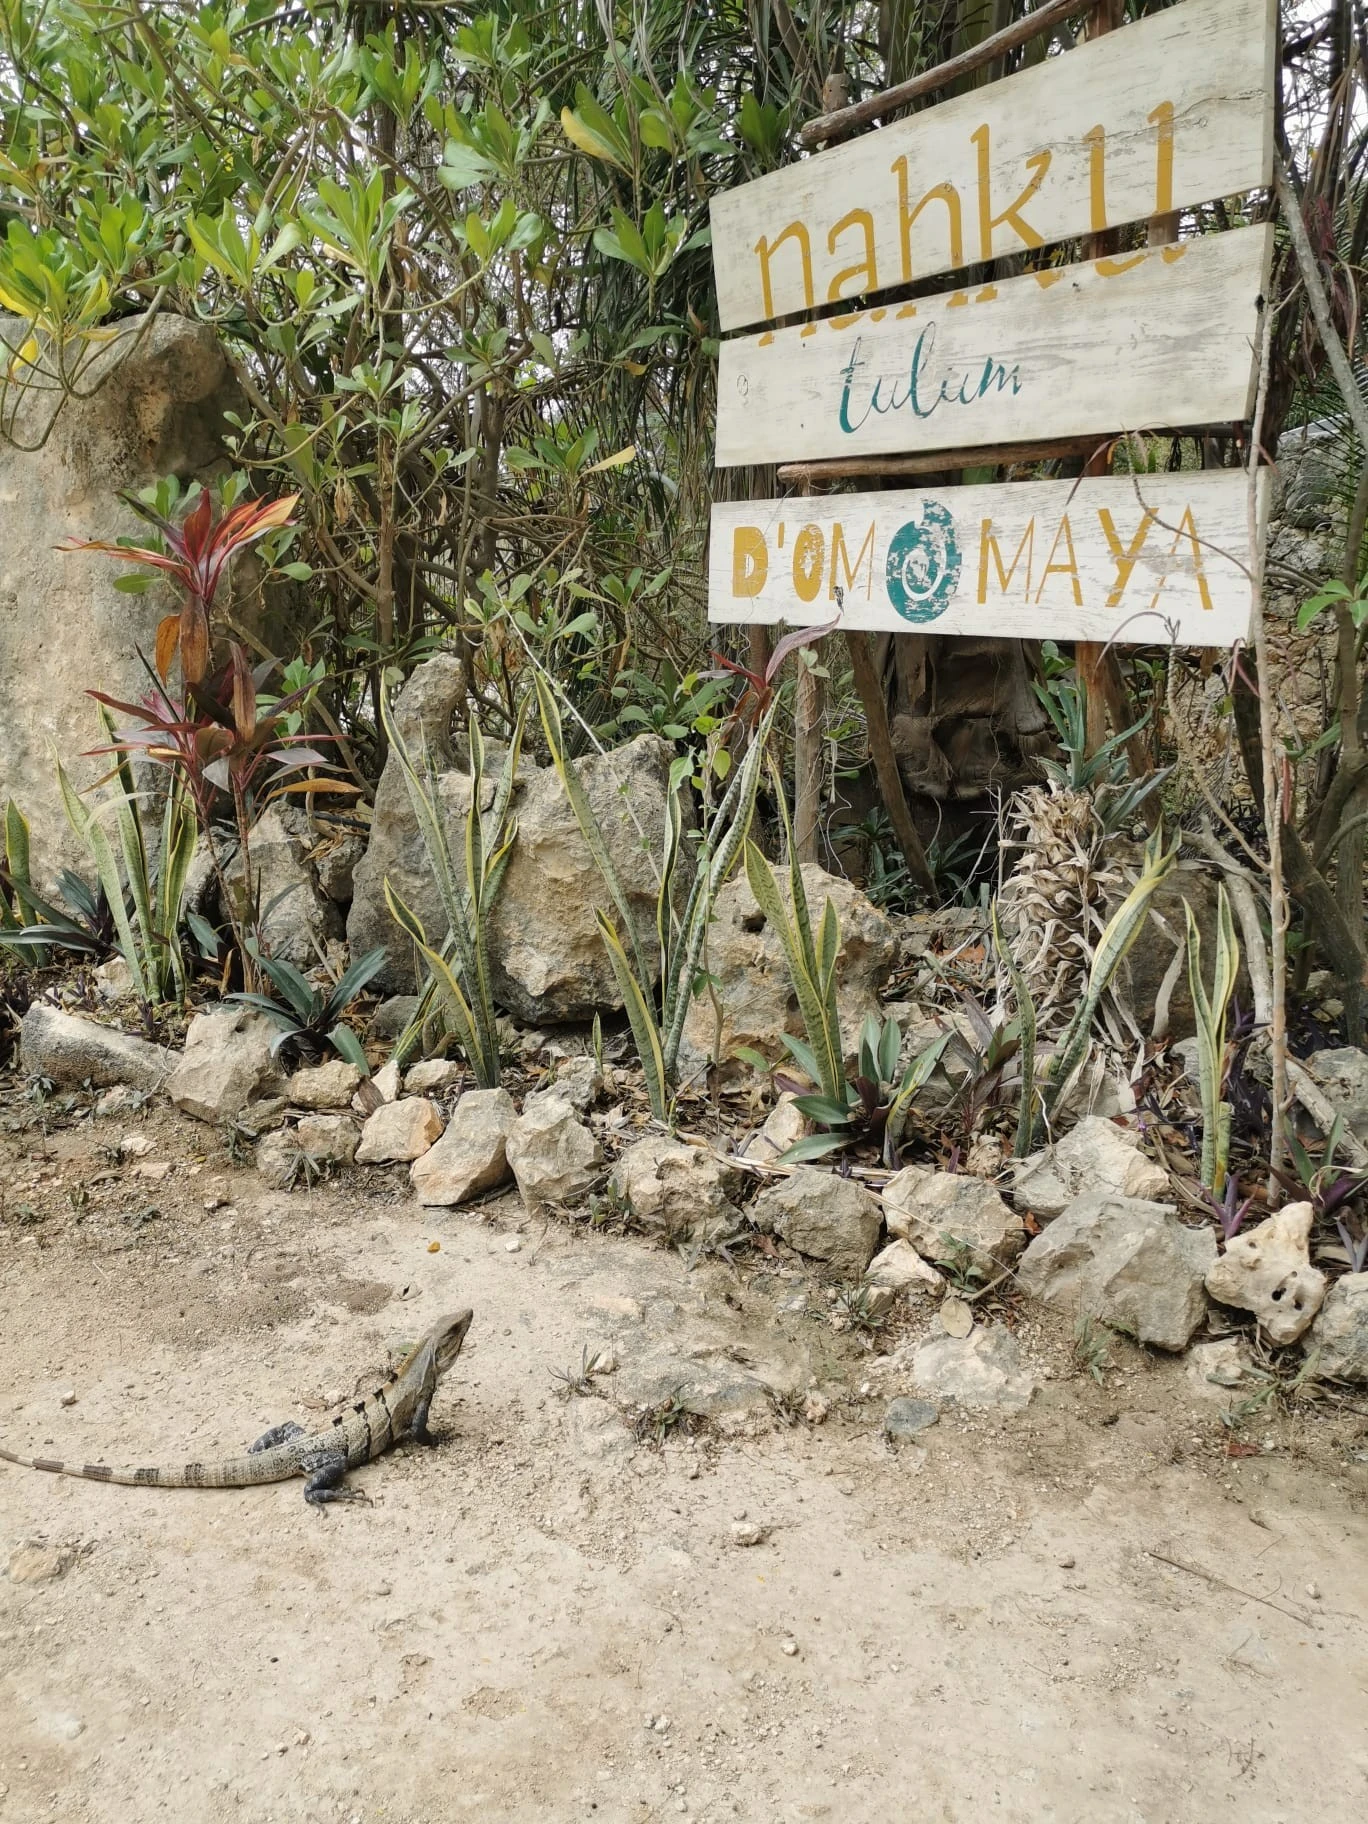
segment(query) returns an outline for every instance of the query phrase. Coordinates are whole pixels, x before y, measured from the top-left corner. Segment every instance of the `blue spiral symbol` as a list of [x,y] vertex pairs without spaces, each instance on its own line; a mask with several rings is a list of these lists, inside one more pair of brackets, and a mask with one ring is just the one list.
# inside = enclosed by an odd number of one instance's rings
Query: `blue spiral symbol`
[[952,514],[942,503],[926,498],[918,503],[913,516],[899,528],[889,545],[886,568],[886,583],[889,600],[902,618],[916,625],[938,619],[948,606],[958,586],[962,565]]

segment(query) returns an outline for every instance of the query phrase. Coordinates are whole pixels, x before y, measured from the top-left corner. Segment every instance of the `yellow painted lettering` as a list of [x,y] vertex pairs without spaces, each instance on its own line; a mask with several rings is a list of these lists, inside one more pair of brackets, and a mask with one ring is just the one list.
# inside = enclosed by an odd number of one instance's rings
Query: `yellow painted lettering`
[[1120,275],[1143,263],[1148,255],[1142,251],[1126,257],[1107,256],[1094,261],[1094,268],[1101,277],[1108,278]]
[[962,213],[959,195],[954,186],[947,182],[926,191],[914,206],[910,206],[908,161],[904,154],[894,161],[890,169],[898,178],[899,213],[903,283],[910,282],[915,275],[912,259],[912,227],[924,208],[933,200],[943,202],[948,218],[951,267],[959,267],[965,263],[963,241]]
[[[865,600],[871,599],[872,593],[876,524],[872,522],[851,566],[843,525],[838,522],[832,534],[830,564],[829,599],[836,600],[838,586],[847,593],[854,590],[861,566],[866,566],[865,587]],[[839,561],[844,572],[844,585],[838,585],[837,568]]]
[[758,528],[744,525],[735,527],[733,542],[732,595],[740,599],[753,598],[761,593],[767,578],[768,562],[767,546],[762,532]]
[[1148,509],[1144,512],[1137,530],[1129,545],[1124,545],[1116,529],[1111,510],[1099,507],[1098,517],[1112,557],[1116,565],[1116,580],[1105,605],[1111,610],[1120,604],[1148,534],[1155,521],[1155,514]]
[[1108,227],[1105,198],[1105,128],[1099,124],[1083,135],[1083,143],[1089,147],[1089,174],[1090,230],[1094,233],[1100,233]]
[[[1184,574],[1190,574],[1195,583],[1202,609],[1210,612],[1213,607],[1208,583],[1203,566],[1201,543],[1190,504],[1185,509],[1177,529],[1159,585],[1150,603],[1150,612],[1154,611],[1170,575],[1175,569]],[[1190,559],[1178,559],[1179,547],[1186,541],[1190,549]]]
[[760,260],[764,315],[769,318],[779,314],[774,303],[772,284],[772,257],[785,242],[793,240],[799,249],[803,281],[804,308],[811,310],[815,307],[811,246],[808,230],[802,221],[793,221],[772,242],[762,235],[754,250]]
[[1154,215],[1173,213],[1174,172],[1175,110],[1171,100],[1160,104],[1146,117],[1157,129],[1156,168],[1156,197]]
[[978,200],[981,259],[994,258],[993,231],[1002,226],[1009,227],[1024,247],[1038,249],[1044,244],[1043,238],[1025,219],[1021,212],[1040,189],[1052,161],[1052,152],[1047,149],[1030,156],[1024,162],[1033,175],[1014,201],[995,216],[992,209],[989,128],[985,123],[970,136],[978,155]]
[[986,517],[981,523],[980,549],[977,600],[980,605],[987,601],[989,561],[991,556],[997,575],[997,587],[1000,594],[1007,595],[1024,555],[1025,561],[1025,577],[1022,591],[1023,597],[1029,597],[1033,560],[1035,522],[1033,517],[1028,523],[1009,568],[1004,568],[1002,556],[994,531],[993,521]]
[[[1068,514],[1062,516],[1036,592],[1035,601],[1039,605],[1046,585],[1052,574],[1068,575],[1071,579],[1072,593],[1075,606],[1082,607],[1083,599]],[[1062,543],[1067,553],[1067,561],[1055,563],[1055,556]]]
[[840,235],[854,226],[862,230],[864,241],[864,260],[843,269],[832,278],[828,291],[828,302],[836,302],[846,294],[843,288],[848,280],[857,279],[862,281],[851,288],[854,295],[878,289],[878,284],[873,217],[868,209],[855,208],[833,226],[828,236],[828,252],[835,256],[837,241]]
[[796,538],[793,551],[792,570],[793,588],[802,602],[811,603],[816,599],[821,589],[825,570],[825,541],[822,529],[813,523],[803,527]]

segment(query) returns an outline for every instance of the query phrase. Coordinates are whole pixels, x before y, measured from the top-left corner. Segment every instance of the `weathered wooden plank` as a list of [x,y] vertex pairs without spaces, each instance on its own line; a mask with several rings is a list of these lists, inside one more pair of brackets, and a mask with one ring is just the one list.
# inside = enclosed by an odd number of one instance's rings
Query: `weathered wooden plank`
[[710,206],[721,327],[726,331],[883,289],[1266,184],[1271,180],[1275,0],[1182,0],[1181,4],[991,85],[719,195]]
[[1253,407],[1258,306],[1267,284],[1273,229],[1262,225],[1123,256],[1043,272],[910,304],[887,306],[723,343],[720,355],[716,451],[719,466],[983,446],[1180,425],[1208,425],[1246,418]]
[[817,625],[840,614],[844,630],[937,632],[963,635],[1221,646],[1247,635],[1250,607],[1247,483],[1243,472],[1222,470],[716,504],[712,512],[709,618],[716,623]]

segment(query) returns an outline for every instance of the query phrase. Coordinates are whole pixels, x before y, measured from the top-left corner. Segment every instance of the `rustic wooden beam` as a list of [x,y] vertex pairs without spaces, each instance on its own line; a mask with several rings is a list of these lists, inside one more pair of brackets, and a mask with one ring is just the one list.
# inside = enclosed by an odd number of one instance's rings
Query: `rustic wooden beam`
[[873,658],[869,634],[850,630],[845,635],[854,680],[865,714],[870,755],[893,831],[911,875],[920,887],[934,898],[937,892],[934,877],[911,815],[892,738],[882,678]]
[[913,476],[950,470],[1041,461],[1064,456],[1092,455],[1100,449],[1107,450],[1114,439],[1093,436],[922,453],[819,459],[779,464],[776,470],[778,481],[816,486],[822,483],[849,479]]
[[1091,11],[1097,0],[1048,0],[1046,4],[974,46],[927,71],[844,108],[815,118],[800,129],[799,142],[807,148],[846,136],[929,93],[949,85],[1075,15]]

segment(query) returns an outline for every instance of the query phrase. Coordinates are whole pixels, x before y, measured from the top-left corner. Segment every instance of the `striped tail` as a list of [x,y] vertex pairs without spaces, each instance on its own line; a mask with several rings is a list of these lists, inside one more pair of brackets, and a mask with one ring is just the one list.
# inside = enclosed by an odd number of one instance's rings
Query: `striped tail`
[[99,1464],[70,1464],[54,1459],[21,1456],[0,1447],[0,1459],[23,1467],[66,1476],[124,1485],[167,1488],[244,1487],[285,1480],[301,1472],[295,1452],[268,1450],[256,1454],[209,1463],[136,1467]]

